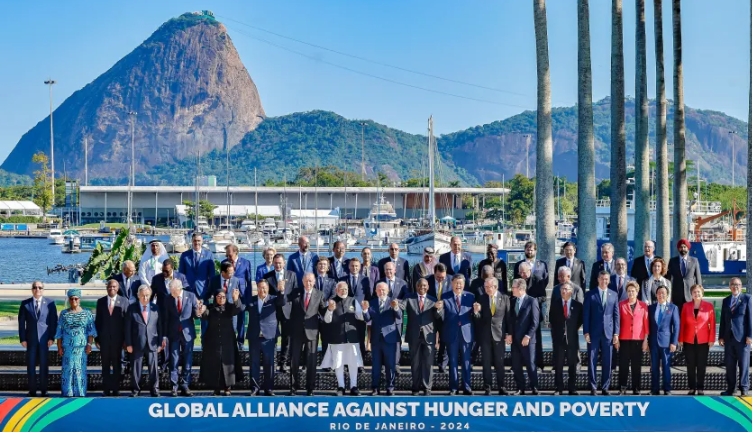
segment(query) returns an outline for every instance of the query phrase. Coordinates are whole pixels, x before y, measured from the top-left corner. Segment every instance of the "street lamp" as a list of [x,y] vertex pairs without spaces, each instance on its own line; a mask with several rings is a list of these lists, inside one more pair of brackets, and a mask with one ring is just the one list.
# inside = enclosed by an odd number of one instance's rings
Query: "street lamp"
[[127,218],[129,232],[130,231],[132,222],[133,202],[133,192],[132,190],[135,185],[135,120],[137,113],[134,111],[130,111],[127,113],[130,117],[131,121],[131,148],[132,152],[131,157],[131,166],[130,179],[128,191],[128,213]]
[[49,79],[44,81],[44,84],[49,86],[50,108],[50,134],[51,146],[50,157],[51,179],[52,205],[54,208],[55,198],[55,180],[54,157],[54,144],[53,121],[53,101],[52,86],[57,83],[55,80]]
[[[730,137],[731,141],[732,151],[732,187],[735,187],[735,142],[733,137]],[[729,131],[728,133],[729,135],[736,134],[736,132],[734,131]]]
[[362,127],[362,145],[361,150],[362,152],[361,157],[362,155],[361,168],[362,180],[365,181],[366,179],[365,157],[364,142],[364,131],[366,123],[364,122],[359,123]]
[[530,178],[529,173],[529,159],[530,153],[529,149],[530,145],[530,141],[532,136],[531,134],[525,134],[524,136],[526,139],[526,176],[528,179]]

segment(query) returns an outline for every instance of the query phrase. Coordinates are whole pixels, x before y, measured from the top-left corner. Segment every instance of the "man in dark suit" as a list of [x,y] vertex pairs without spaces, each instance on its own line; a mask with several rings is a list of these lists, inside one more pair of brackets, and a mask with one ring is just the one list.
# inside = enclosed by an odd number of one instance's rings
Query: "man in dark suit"
[[[299,289],[298,282],[294,272],[285,269],[285,260],[283,254],[276,254],[272,260],[274,269],[275,270],[265,275],[264,280],[266,280],[269,286],[269,294],[276,296],[282,295],[286,296]],[[285,305],[277,308],[277,319],[280,324],[281,330],[281,344],[279,354],[277,359],[279,368],[279,372],[285,373],[285,366],[289,364],[290,344],[290,337],[291,331],[289,321],[291,304],[285,302]]]
[[[162,311],[165,318],[165,333],[170,345],[170,380],[172,385],[171,394],[175,398],[180,390],[181,396],[192,396],[190,389],[194,346],[196,335],[194,321],[199,318],[197,300],[194,294],[184,289],[181,280],[173,279],[170,285],[171,297],[165,300]],[[182,364],[182,372],[179,378],[178,369],[178,364]]]
[[585,283],[586,281],[585,266],[584,262],[575,256],[576,252],[576,244],[567,240],[563,245],[561,249],[561,253],[563,257],[557,260],[555,266],[555,274],[559,276],[559,269],[562,267],[569,267],[571,276],[569,281],[575,286],[585,289],[586,287]]
[[[265,279],[257,282],[257,290],[258,294],[245,301],[247,311],[249,316],[247,333],[249,348],[249,357],[251,377],[251,395],[255,396],[263,389],[265,396],[273,396],[274,376],[274,357],[277,339],[280,335],[276,312],[278,307],[283,307],[285,300],[285,295],[269,295],[269,283]],[[260,385],[260,367],[262,354],[263,358],[264,384]],[[250,289],[245,295],[249,296]]]
[[475,297],[470,293],[464,291],[465,277],[461,274],[456,274],[452,281],[452,293],[444,297],[437,306],[440,311],[443,307],[444,318],[441,338],[446,341],[449,360],[450,395],[456,394],[460,387],[458,369],[461,358],[463,372],[461,386],[464,395],[473,395],[470,382],[471,376],[471,354],[474,341],[474,325],[473,316],[480,311],[479,305],[475,306]]
[[414,265],[409,279],[411,284],[411,289],[414,289],[417,282],[420,278],[426,279],[433,274],[434,268],[436,264],[435,251],[431,246],[424,248],[423,257],[422,261]]
[[372,334],[371,342],[372,354],[372,385],[373,395],[379,394],[381,370],[383,364],[386,377],[386,395],[391,396],[394,391],[395,379],[396,355],[401,338],[403,315],[397,300],[390,297],[387,285],[383,282],[378,282],[375,289],[376,295],[369,301],[363,301],[364,319],[371,322]]
[[657,302],[652,304],[648,307],[649,332],[648,337],[651,359],[651,395],[658,395],[660,388],[660,373],[663,369],[663,389],[665,395],[671,395],[671,356],[677,350],[680,327],[680,314],[677,306],[668,302],[668,287],[662,286],[656,290]]
[[649,279],[651,275],[650,266],[655,258],[658,258],[654,255],[655,245],[653,241],[648,240],[643,243],[643,249],[644,255],[635,258],[632,263],[631,270],[631,275],[638,283],[641,287],[645,280]]
[[[536,247],[534,243],[528,242],[533,244],[526,247],[526,257],[529,256],[530,249],[532,246],[532,261],[526,260],[519,262],[515,269],[519,274],[519,278],[524,279],[527,285],[526,295],[535,299],[538,301],[539,318],[539,324],[536,330],[536,341],[542,341],[542,329],[547,312],[547,295],[546,291],[548,283],[548,275],[546,263],[535,259]],[[542,342],[536,345],[536,352],[535,359],[537,368],[543,370],[544,366],[543,361]],[[535,262],[535,267],[531,267],[531,262]]]
[[[571,268],[564,266],[558,268],[557,275],[558,284],[553,287],[551,294],[551,299],[550,301],[551,305],[557,304],[561,302],[561,286],[565,283],[570,283],[572,298],[578,301],[581,306],[584,301],[584,289],[571,282]],[[549,315],[550,317],[550,310]]]
[[328,258],[329,264],[329,277],[337,281],[340,280],[348,274],[348,260],[344,257],[346,250],[345,242],[340,241],[336,241],[333,246],[333,256]]
[[299,250],[289,256],[287,262],[287,270],[295,272],[297,280],[302,280],[305,273],[316,273],[319,258],[317,254],[310,251],[310,242],[307,236],[300,236],[298,242]]
[[403,280],[407,283],[411,290],[413,289],[410,279],[411,275],[409,269],[409,264],[405,258],[399,256],[400,252],[400,246],[396,243],[391,243],[388,248],[389,256],[381,259],[378,263],[379,272],[381,280],[385,278],[385,267],[386,263],[390,262],[394,264],[396,277]]
[[527,285],[524,279],[519,278],[512,281],[512,293],[515,298],[511,304],[512,312],[512,327],[510,331],[512,338],[511,352],[512,358],[512,367],[517,388],[513,395],[524,395],[526,387],[523,364],[526,368],[532,394],[537,395],[538,379],[535,361],[537,340],[536,330],[539,325],[539,319],[540,315],[538,303],[535,299],[526,294]]
[[[365,300],[371,300],[372,294],[369,277],[363,275],[361,271],[361,261],[356,257],[349,260],[349,274],[344,281],[348,284],[348,296],[353,297],[358,304]],[[356,328],[359,339],[359,344],[362,356],[365,352],[366,328],[366,322],[362,320],[356,320],[354,324]],[[326,352],[326,346],[321,348]]]
[[137,293],[138,302],[130,304],[126,315],[125,326],[125,337],[126,351],[130,354],[131,368],[131,377],[132,397],[140,395],[140,382],[142,371],[144,354],[147,359],[151,392],[151,397],[159,397],[159,382],[157,370],[157,354],[166,347],[167,340],[163,332],[164,325],[160,320],[158,307],[150,301],[152,293],[148,286],[142,286]]
[[462,274],[468,282],[471,280],[472,265],[472,258],[470,254],[462,251],[462,241],[460,237],[455,236],[450,239],[450,245],[451,251],[443,254],[439,257],[439,262],[446,266],[448,274],[453,276],[458,274]]
[[[476,297],[485,294],[485,281],[490,278],[496,279],[494,270],[491,265],[486,264],[478,269],[479,277],[475,279],[471,282],[469,288],[466,290],[471,293]],[[502,281],[497,279],[498,281],[498,286],[501,287]]]
[[23,301],[20,306],[18,316],[18,328],[20,344],[27,350],[25,358],[26,364],[29,390],[28,397],[35,397],[37,388],[36,371],[36,365],[39,364],[39,385],[42,397],[47,397],[48,377],[49,366],[48,359],[49,347],[53,344],[57,328],[58,318],[55,301],[44,297],[44,284],[40,281],[33,281],[32,286],[32,297]]
[[[428,295],[437,299],[437,301],[442,299],[446,295],[451,292],[451,284],[452,276],[448,275],[446,266],[439,262],[434,268],[434,274],[428,277],[427,281],[429,285],[428,291]],[[445,370],[448,364],[448,356],[446,350],[446,345],[444,341],[441,337],[441,331],[439,327],[437,330],[439,340],[438,355],[438,373],[444,373]]]
[[730,287],[731,295],[723,299],[719,335],[719,344],[724,348],[727,390],[720,394],[724,396],[734,396],[737,384],[737,368],[740,375],[739,384],[742,396],[748,396],[749,386],[750,347],[752,343],[752,297],[748,294],[742,294],[742,284],[740,279],[735,277],[730,280]]
[[626,290],[626,286],[628,282],[636,280],[627,274],[627,261],[623,258],[617,258],[615,261],[615,274],[612,274],[610,279],[609,288],[616,293],[619,302],[626,300],[628,298]]
[[107,295],[97,300],[95,320],[95,327],[97,334],[95,341],[97,347],[100,351],[102,364],[102,376],[104,396],[119,396],[119,387],[121,379],[121,357],[124,343],[125,325],[125,320],[129,304],[127,299],[118,295],[119,283],[115,280],[108,280],[107,285]]
[[590,275],[589,290],[594,290],[598,288],[598,278],[601,271],[606,271],[610,274],[615,274],[614,249],[613,245],[610,243],[604,243],[601,247],[601,260],[595,262],[592,266]]
[[143,282],[137,274],[135,264],[130,260],[123,262],[122,272],[111,278],[119,282],[119,288],[118,295],[128,299],[129,303],[134,303],[138,301],[137,296],[138,290],[143,283]]
[[[494,243],[488,243],[486,250],[486,258],[480,261],[478,266],[479,272],[487,265],[491,266],[494,272],[494,276],[500,281],[499,290],[502,294],[509,296],[508,282],[507,265],[505,261],[498,257],[498,245]],[[479,293],[483,291],[482,284]],[[480,273],[478,279],[481,279]]]
[[476,345],[480,345],[483,353],[483,373],[485,394],[490,396],[492,384],[492,365],[495,369],[497,384],[499,391],[499,395],[506,395],[504,359],[507,345],[511,345],[512,338],[510,331],[513,325],[512,316],[509,311],[510,301],[508,296],[500,292],[498,288],[499,282],[496,277],[485,278],[484,293],[476,297],[476,302],[480,307],[480,311],[475,313],[476,325]]
[[689,241],[685,239],[680,239],[677,246],[680,255],[671,258],[668,265],[668,271],[665,277],[672,282],[671,301],[681,310],[684,303],[692,301],[691,292],[692,285],[702,285],[702,277],[700,271],[700,267],[697,258],[689,255],[691,246]]
[[612,345],[618,346],[618,340],[620,327],[619,304],[616,293],[608,288],[611,274],[604,269],[598,276],[598,288],[587,293],[583,309],[583,332],[588,345],[589,359],[589,378],[591,389],[591,395],[595,395],[597,390],[597,360],[600,352],[602,363],[601,394],[605,396],[610,395],[609,388],[612,371],[611,365],[612,357]]
[[435,308],[437,299],[427,295],[428,282],[422,278],[416,282],[416,293],[410,295],[404,300],[400,301],[400,307],[407,315],[407,324],[405,338],[408,344],[411,355],[412,396],[417,396],[421,390],[424,395],[430,395],[433,380],[432,367],[434,358],[436,339],[436,330],[443,320],[443,312]]
[[329,260],[318,260],[316,267],[316,289],[320,291],[324,294],[324,298],[327,300],[335,296],[335,288],[337,281],[329,277],[328,271],[329,269]]
[[[211,294],[207,292],[210,281],[215,274],[215,266],[212,252],[207,249],[203,248],[203,238],[201,233],[194,233],[192,236],[192,248],[182,253],[179,262],[179,269],[185,276],[196,297],[200,300],[209,298]],[[202,335],[205,329],[205,325],[202,325]]]
[[396,268],[392,262],[387,262],[384,267],[384,277],[378,282],[382,282],[386,283],[389,289],[389,296],[398,300],[403,300],[411,291],[406,281],[397,277],[396,274]]
[[583,323],[583,305],[573,297],[573,287],[571,282],[565,282],[559,285],[560,292],[558,301],[552,301],[550,314],[551,332],[553,347],[555,370],[555,395],[562,395],[564,390],[563,377],[564,364],[568,365],[568,389],[569,395],[578,395],[576,388],[577,366],[579,362],[579,337],[578,332]]
[[[254,277],[251,267],[251,262],[244,258],[238,256],[238,247],[234,244],[230,244],[225,247],[226,259],[222,262],[229,262],[233,264],[234,270],[234,275],[240,282],[240,299],[246,298],[246,290],[252,290]],[[244,344],[246,323],[246,314],[242,313],[237,316],[236,324],[237,322],[236,332],[238,336],[238,346],[241,351]],[[232,295],[228,295],[228,301],[232,301]]]
[[286,295],[286,301],[290,306],[290,313],[289,326],[291,335],[291,390],[290,394],[294,396],[299,388],[301,387],[298,376],[301,353],[306,350],[306,390],[308,396],[312,396],[315,382],[320,322],[328,304],[323,297],[323,293],[315,289],[315,276],[311,273],[307,273],[303,279],[303,289],[293,291]]
[[188,284],[187,278],[181,273],[174,270],[174,264],[173,260],[169,258],[162,263],[162,272],[152,277],[151,286],[153,292],[152,297],[152,302],[155,296],[157,304],[162,311],[164,303],[171,295],[169,285],[172,280],[180,280],[184,290],[193,291]]

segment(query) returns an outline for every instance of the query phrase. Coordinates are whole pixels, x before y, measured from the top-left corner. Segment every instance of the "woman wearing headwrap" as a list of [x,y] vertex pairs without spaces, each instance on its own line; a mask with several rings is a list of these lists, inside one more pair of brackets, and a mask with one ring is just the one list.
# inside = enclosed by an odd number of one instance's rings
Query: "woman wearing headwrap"
[[200,318],[208,322],[206,336],[202,338],[203,344],[203,354],[200,372],[200,380],[209,388],[214,388],[214,395],[219,395],[223,391],[225,396],[231,395],[231,387],[237,382],[243,381],[243,374],[242,363],[236,340],[235,329],[233,325],[233,317],[244,312],[245,307],[240,298],[240,293],[237,288],[231,292],[233,303],[227,302],[227,293],[222,290],[216,291],[213,303],[207,306],[202,304],[199,309]]
[[81,289],[72,289],[67,292],[69,307],[61,312],[58,322],[57,331],[55,337],[57,339],[58,353],[62,358],[61,393],[63,397],[85,397],[87,386],[87,357],[90,353],[93,340],[97,335],[94,324],[94,317],[90,311],[82,308],[80,304]]
[[161,241],[157,240],[152,240],[150,243],[150,248],[144,254],[141,259],[138,273],[142,281],[151,287],[152,279],[155,275],[162,273],[162,263],[169,258],[165,247]]

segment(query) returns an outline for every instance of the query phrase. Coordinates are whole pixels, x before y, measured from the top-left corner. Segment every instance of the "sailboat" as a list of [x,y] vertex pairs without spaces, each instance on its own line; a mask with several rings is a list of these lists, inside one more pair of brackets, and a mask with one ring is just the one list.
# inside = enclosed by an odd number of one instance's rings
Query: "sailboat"
[[429,172],[429,206],[427,218],[428,222],[428,229],[416,230],[415,235],[406,240],[406,245],[408,254],[422,254],[426,247],[432,247],[436,254],[442,254],[450,251],[450,246],[451,234],[445,231],[436,229],[436,215],[435,192],[434,169],[434,155],[437,150],[436,143],[433,133],[433,120],[431,115],[428,121],[428,150]]

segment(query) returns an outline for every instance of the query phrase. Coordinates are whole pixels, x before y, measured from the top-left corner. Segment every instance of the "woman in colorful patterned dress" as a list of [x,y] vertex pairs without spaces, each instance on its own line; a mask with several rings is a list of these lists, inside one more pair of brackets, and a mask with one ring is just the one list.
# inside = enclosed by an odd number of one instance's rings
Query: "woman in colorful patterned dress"
[[70,307],[62,311],[60,315],[56,335],[59,354],[62,358],[61,393],[63,397],[85,397],[87,388],[87,357],[91,350],[91,346],[96,333],[93,314],[88,310],[84,309],[80,306],[81,289],[72,289],[67,292]]

